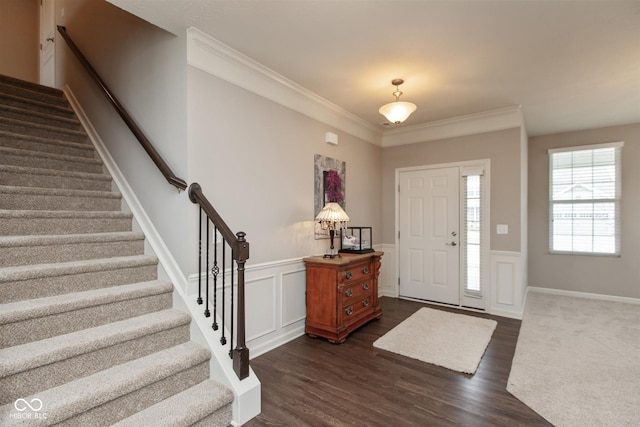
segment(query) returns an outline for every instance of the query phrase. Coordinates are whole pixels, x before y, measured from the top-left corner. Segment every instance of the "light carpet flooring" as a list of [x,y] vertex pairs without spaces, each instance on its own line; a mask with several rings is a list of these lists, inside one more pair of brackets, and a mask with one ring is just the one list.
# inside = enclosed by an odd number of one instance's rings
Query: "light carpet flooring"
[[567,426],[640,426],[640,305],[529,292],[508,384],[507,390],[557,427]]
[[427,308],[422,308],[373,343],[374,347],[464,373],[473,374],[476,370],[498,322],[492,320]]

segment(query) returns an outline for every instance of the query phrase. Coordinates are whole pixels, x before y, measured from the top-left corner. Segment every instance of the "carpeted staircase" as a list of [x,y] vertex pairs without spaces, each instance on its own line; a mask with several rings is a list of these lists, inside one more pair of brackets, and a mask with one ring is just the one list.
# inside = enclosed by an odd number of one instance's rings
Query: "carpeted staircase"
[[190,316],[172,308],[173,284],[157,279],[158,258],[144,253],[144,235],[132,231],[132,215],[121,209],[121,199],[94,148],[61,91],[0,76],[0,342],[0,425],[32,425],[99,426],[116,424],[120,426],[227,426],[231,423],[233,392],[210,378],[210,351],[190,341]]

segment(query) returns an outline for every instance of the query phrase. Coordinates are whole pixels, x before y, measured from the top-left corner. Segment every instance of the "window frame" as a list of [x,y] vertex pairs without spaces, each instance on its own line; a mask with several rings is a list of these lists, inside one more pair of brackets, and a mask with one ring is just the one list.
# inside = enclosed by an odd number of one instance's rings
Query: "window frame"
[[[557,148],[548,150],[548,161],[549,173],[548,198],[549,202],[548,211],[548,224],[549,228],[548,233],[549,238],[548,243],[549,254],[556,255],[603,256],[606,257],[620,257],[622,233],[621,232],[621,212],[620,208],[622,199],[622,157],[621,153],[624,142],[611,142],[609,143],[592,144]],[[554,200],[553,188],[554,180],[553,155],[560,153],[598,150],[604,148],[614,148],[615,183],[614,198],[568,199],[562,199]],[[598,203],[614,203],[614,243],[615,247],[614,252],[583,251],[569,250],[554,250],[554,207],[560,205],[569,205],[573,206],[589,204],[595,204]],[[592,241],[594,235],[591,234]],[[572,231],[572,236],[575,236]]]

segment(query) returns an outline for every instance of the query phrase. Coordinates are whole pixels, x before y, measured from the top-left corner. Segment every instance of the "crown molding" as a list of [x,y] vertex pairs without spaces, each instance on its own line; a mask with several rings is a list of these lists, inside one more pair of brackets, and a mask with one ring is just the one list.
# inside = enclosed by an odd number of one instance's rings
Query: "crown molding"
[[494,131],[524,126],[522,111],[520,106],[515,106],[457,117],[411,126],[383,130],[321,97],[194,27],[187,29],[187,63],[205,72],[306,116],[368,142],[383,148]]
[[384,132],[382,139],[382,148],[463,136],[520,127],[524,125],[521,106],[514,106],[478,113],[430,122],[418,125],[389,129]]
[[364,120],[310,91],[252,59],[208,35],[195,27],[187,29],[187,64],[212,75],[309,117],[373,144],[380,146],[382,139],[382,131]]

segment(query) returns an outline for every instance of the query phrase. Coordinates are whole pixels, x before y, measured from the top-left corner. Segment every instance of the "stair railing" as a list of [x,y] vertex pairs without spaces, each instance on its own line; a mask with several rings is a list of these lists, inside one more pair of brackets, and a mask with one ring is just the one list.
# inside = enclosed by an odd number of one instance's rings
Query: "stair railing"
[[[198,292],[197,303],[203,305],[203,292],[205,297],[204,306],[204,317],[210,317],[211,313],[209,308],[213,306],[212,329],[219,330],[218,318],[222,321],[220,342],[223,346],[227,343],[226,330],[227,315],[226,310],[228,297],[230,307],[229,324],[230,349],[229,354],[233,361],[233,369],[241,380],[249,376],[249,350],[246,346],[245,329],[245,263],[249,256],[249,244],[245,239],[246,234],[242,231],[234,234],[203,194],[199,183],[194,183],[189,186],[188,194],[191,201],[199,206],[199,246],[198,271],[202,272],[202,245],[203,211],[206,216],[205,223],[206,233],[205,244],[205,285],[203,290],[202,274],[198,274]],[[231,250],[230,262],[235,264],[226,269],[226,263],[229,258],[227,254],[227,247]],[[234,349],[234,328],[235,327],[236,346]],[[233,278],[237,271],[237,283]],[[211,247],[213,247],[213,256],[211,261]],[[213,239],[213,245],[210,244],[210,235]],[[230,295],[225,295],[228,287]],[[234,295],[234,289],[237,289],[237,295]],[[217,241],[220,234],[222,241]],[[210,275],[213,282],[210,286]],[[222,312],[218,314],[218,306]],[[212,295],[213,303],[209,300]],[[210,231],[210,224],[214,226]]]
[[[213,306],[213,317],[212,328],[217,331],[220,327],[216,319],[222,319],[220,344],[227,345],[226,322],[229,317],[229,331],[230,347],[229,355],[233,362],[233,369],[240,380],[249,376],[249,350],[246,346],[245,327],[245,264],[249,256],[249,244],[245,239],[245,232],[233,233],[202,192],[201,186],[197,183],[192,183],[188,191],[189,197],[192,202],[199,205],[199,271],[197,304],[205,304],[204,317],[211,317],[210,307]],[[58,31],[67,43],[69,47],[115,109],[170,184],[184,191],[187,187],[186,181],[176,176],[124,107],[98,74],[67,33],[65,26],[57,26]],[[202,212],[206,214],[206,248],[205,301],[203,301],[202,276]],[[213,266],[209,271],[210,249],[210,224],[213,224]],[[209,302],[210,294],[209,278],[210,272],[213,279],[212,295],[213,303]],[[221,273],[221,302],[218,302],[218,277]],[[230,312],[226,314],[227,286],[230,293],[229,298]],[[225,263],[229,258],[233,264],[228,270]],[[227,246],[231,252],[229,257],[227,253]],[[218,234],[223,239],[218,243]],[[218,306],[222,312],[218,317]],[[237,345],[234,349],[234,336]],[[217,252],[220,244],[222,249]],[[237,271],[237,281],[234,277]],[[227,283],[227,276],[231,277]]]
[[114,94],[105,83],[84,55],[70,37],[66,31],[66,27],[62,26],[57,26],[58,31],[67,43],[69,47],[103,93],[140,143],[143,148],[151,158],[169,183],[180,190],[185,190],[187,186],[186,182],[175,174],[161,156]]

